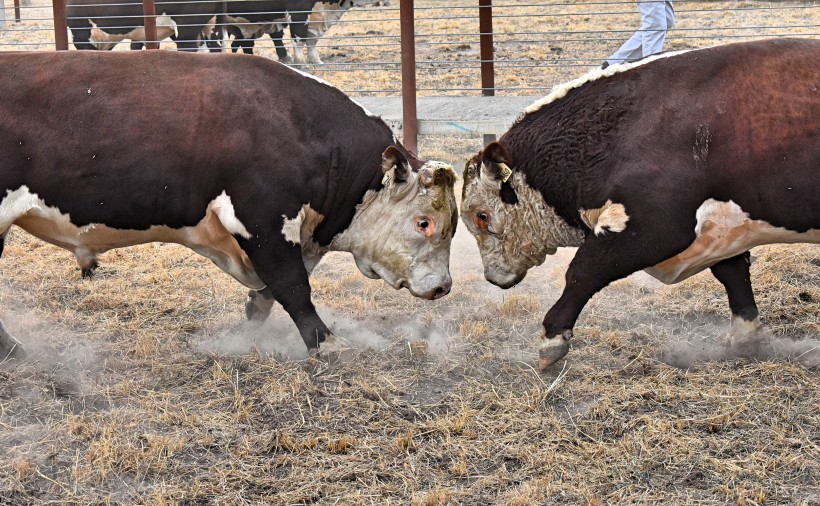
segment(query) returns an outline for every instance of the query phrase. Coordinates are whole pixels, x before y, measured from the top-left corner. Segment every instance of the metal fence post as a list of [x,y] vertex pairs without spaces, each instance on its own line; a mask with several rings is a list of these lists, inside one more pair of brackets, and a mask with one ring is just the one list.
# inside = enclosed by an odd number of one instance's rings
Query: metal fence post
[[14,9],[15,19],[16,23],[21,21],[20,0],[14,0]]
[[413,153],[417,155],[417,140],[418,136],[417,121],[416,83],[414,13],[414,0],[400,0],[400,32],[401,54],[403,131],[403,146]]
[[159,49],[159,44],[156,23],[156,15],[155,0],[143,0],[143,7],[145,42],[145,49]]
[[66,13],[66,5],[65,0],[53,0],[53,13],[55,36],[55,44],[57,50],[68,50],[68,31]]
[[[492,0],[479,0],[479,20],[481,72],[482,96],[495,96],[494,70],[493,26]],[[486,144],[495,140],[495,134],[483,134],[483,142]]]

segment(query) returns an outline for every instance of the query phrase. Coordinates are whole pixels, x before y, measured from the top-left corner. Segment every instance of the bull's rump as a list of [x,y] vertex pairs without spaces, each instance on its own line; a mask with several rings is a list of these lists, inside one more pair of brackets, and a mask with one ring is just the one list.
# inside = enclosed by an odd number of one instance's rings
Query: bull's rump
[[[261,58],[232,55],[197,55],[150,51],[115,54],[79,52],[0,54],[0,141],[0,184],[4,192],[25,186],[51,206],[69,214],[74,225],[101,223],[120,229],[144,230],[155,224],[174,228],[198,224],[208,203],[225,191],[233,199],[256,199],[255,206],[263,206],[275,196],[283,205],[292,199],[296,209],[310,199],[312,175],[293,170],[294,160],[325,173],[330,154],[310,144],[313,139],[333,139],[338,125],[320,119],[320,111],[336,110],[351,125],[360,127],[370,118],[338,90],[304,77],[279,64]],[[379,168],[379,152],[373,154],[372,167]]]

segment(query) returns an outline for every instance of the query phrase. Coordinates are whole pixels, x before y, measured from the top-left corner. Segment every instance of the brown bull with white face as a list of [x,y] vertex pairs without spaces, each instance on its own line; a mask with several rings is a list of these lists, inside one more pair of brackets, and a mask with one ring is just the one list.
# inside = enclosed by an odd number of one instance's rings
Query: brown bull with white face
[[[260,57],[232,55],[201,56],[161,51],[123,53],[77,52],[1,54],[0,83],[0,246],[12,224],[75,254],[85,277],[92,274],[99,254],[111,249],[155,241],[180,243],[208,258],[252,291],[245,310],[250,318],[265,318],[277,300],[292,318],[309,350],[317,350],[331,334],[312,304],[309,274],[327,251],[351,251],[361,272],[427,299],[439,298],[450,291],[449,250],[457,219],[453,168],[440,162],[423,162],[404,150],[386,124],[328,84]],[[18,345],[0,323],[0,359]]]
[[579,247],[567,271],[564,292],[545,317],[539,364],[545,368],[566,355],[576,318],[591,297],[610,283],[642,269],[665,283],[675,283],[708,268],[726,289],[732,314],[732,339],[745,338],[760,325],[749,276],[749,249],[767,243],[820,243],[820,76],[820,40],[782,39],[735,44],[675,54],[663,54],[637,63],[611,66],[554,89],[547,97],[531,105],[507,132],[466,164],[461,217],[478,242],[488,281],[505,288],[513,286],[559,246]]

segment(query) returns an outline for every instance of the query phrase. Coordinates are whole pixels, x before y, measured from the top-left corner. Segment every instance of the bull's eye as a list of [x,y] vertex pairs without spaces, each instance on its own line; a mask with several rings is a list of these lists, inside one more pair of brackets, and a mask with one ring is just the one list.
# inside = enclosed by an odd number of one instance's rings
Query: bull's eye
[[474,222],[477,228],[484,230],[488,228],[490,220],[490,214],[485,211],[477,211],[474,216]]
[[435,232],[436,227],[434,220],[425,216],[415,218],[415,227],[416,231],[425,237],[430,238]]

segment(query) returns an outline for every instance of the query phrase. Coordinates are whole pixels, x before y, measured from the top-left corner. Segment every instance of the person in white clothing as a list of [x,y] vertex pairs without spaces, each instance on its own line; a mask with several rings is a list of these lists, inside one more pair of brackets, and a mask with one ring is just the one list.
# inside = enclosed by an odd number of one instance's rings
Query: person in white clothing
[[648,0],[648,1],[637,1],[638,8],[642,21],[640,29],[603,63],[602,68],[615,64],[633,61],[661,51],[668,31],[675,25],[675,12],[671,1]]

